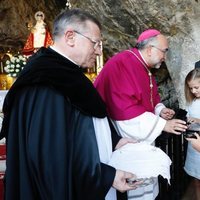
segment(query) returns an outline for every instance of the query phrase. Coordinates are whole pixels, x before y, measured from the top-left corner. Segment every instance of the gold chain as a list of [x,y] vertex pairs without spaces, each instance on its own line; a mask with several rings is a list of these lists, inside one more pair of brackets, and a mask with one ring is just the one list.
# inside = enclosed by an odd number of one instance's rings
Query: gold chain
[[152,106],[152,108],[154,108],[153,97],[153,89],[152,74],[151,72],[146,65],[134,52],[130,50],[125,50],[131,53],[140,61],[147,71],[148,73],[150,83],[149,87],[150,85],[150,102]]

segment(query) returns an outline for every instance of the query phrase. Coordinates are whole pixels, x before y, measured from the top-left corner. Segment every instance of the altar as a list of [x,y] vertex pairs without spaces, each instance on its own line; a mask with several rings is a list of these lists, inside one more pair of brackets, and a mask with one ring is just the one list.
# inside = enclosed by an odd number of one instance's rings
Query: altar
[[[0,200],[4,199],[3,198],[3,181],[6,168],[6,152],[5,139],[4,137],[1,141],[0,139]],[[2,109],[4,100],[6,95],[8,91],[9,90],[0,90],[0,127],[2,126],[3,116],[3,114]]]

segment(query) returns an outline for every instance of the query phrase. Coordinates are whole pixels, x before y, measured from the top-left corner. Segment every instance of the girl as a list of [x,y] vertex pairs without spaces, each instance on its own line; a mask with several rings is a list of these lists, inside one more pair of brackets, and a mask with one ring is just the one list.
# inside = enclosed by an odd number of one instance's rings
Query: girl
[[[194,69],[188,73],[185,79],[185,96],[187,105],[188,117],[188,122],[191,123],[200,123],[200,68],[198,69]],[[197,138],[195,139],[186,139],[189,141],[188,144],[186,159],[184,169],[188,175],[192,176],[194,180],[193,180],[192,184],[194,184],[194,187],[196,195],[196,199],[200,199],[200,192],[198,188],[200,188],[200,141],[200,137],[196,132],[195,134]]]

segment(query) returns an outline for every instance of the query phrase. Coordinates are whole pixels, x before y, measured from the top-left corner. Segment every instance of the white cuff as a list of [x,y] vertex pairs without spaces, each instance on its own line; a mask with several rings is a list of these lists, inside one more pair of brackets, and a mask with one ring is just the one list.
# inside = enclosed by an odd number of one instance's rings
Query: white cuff
[[155,115],[159,116],[162,109],[167,107],[162,103],[158,103],[155,107],[154,111],[155,113]]

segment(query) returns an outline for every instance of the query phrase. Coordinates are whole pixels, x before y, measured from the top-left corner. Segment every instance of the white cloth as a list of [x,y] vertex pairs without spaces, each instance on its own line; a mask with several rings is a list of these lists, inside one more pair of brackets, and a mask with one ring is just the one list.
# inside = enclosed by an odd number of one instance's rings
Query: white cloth
[[[5,97],[8,91],[9,90],[0,90],[0,130],[2,126],[3,116],[2,109]],[[6,168],[6,160],[0,160],[0,172],[5,172]],[[0,145],[5,145],[5,138],[4,138],[0,140]]]
[[155,115],[158,115],[159,116],[162,109],[167,107],[162,103],[158,103],[155,107],[154,109]]
[[[200,180],[200,152],[199,152],[193,148],[190,142],[188,142],[188,144],[186,158],[184,169],[185,170],[187,174]],[[190,117],[199,118],[200,120],[200,99],[197,99],[193,101],[192,104],[188,105],[189,106],[185,109],[188,111],[188,116]]]
[[146,112],[134,118],[129,120],[117,121],[112,121],[117,131],[122,137],[126,137],[133,138],[139,141],[144,141],[150,144],[152,144],[155,140],[161,133],[164,128],[165,124],[166,124],[166,120],[150,112]]
[[[2,110],[5,97],[8,91],[9,90],[0,90],[0,130],[1,130],[3,119],[3,114]],[[0,144],[5,144],[5,139],[4,137],[1,141],[0,139]],[[1,165],[0,163],[0,167],[1,169]]]
[[8,91],[9,90],[0,90],[0,112],[2,112],[2,109],[5,97]]
[[[129,120],[117,121],[112,121],[119,135],[123,137],[127,137],[135,139],[139,141],[144,141],[148,144],[154,144],[155,140],[161,133],[166,123],[166,120],[162,119],[159,115],[161,111],[165,106],[161,103],[158,103],[155,108],[155,113],[157,114],[154,114],[150,112],[146,112],[139,116],[135,118]],[[130,200],[134,199],[135,200],[151,200],[155,199],[159,192],[158,184],[158,180],[156,180],[151,184],[147,186],[138,188],[139,189],[129,191],[128,194],[128,199]],[[141,169],[143,168],[141,165]]]
[[169,157],[160,149],[148,144],[141,142],[142,143],[127,144],[121,148],[113,152],[111,159],[109,164],[117,169],[120,169],[126,171],[131,172],[136,175],[138,179],[143,179],[150,178],[150,184],[142,187],[137,188],[136,190],[132,190],[128,192],[128,199],[141,200],[148,200],[155,199],[159,192],[158,188],[158,184],[157,175],[161,175],[169,181],[170,179],[170,169],[171,161]]
[[[112,146],[111,133],[109,125],[107,118],[99,119],[101,118],[93,118],[93,122],[95,130],[96,136],[99,152],[101,162],[107,164],[109,163],[112,153]],[[112,187],[111,187],[106,196],[105,200],[117,200],[116,193],[116,189],[115,189]]]
[[156,198],[159,192],[158,189],[158,182],[156,179],[153,183],[153,184],[148,185],[144,187],[141,187],[135,190],[132,190],[128,191],[128,200],[151,200]]
[[141,143],[129,143],[114,151],[111,158],[109,165],[121,170],[130,172],[136,175],[138,179],[144,178],[142,179],[156,177],[160,175],[167,179],[169,184],[170,180],[170,170],[171,160],[168,155],[164,153],[161,149],[154,146],[148,144],[144,142],[139,142]]

